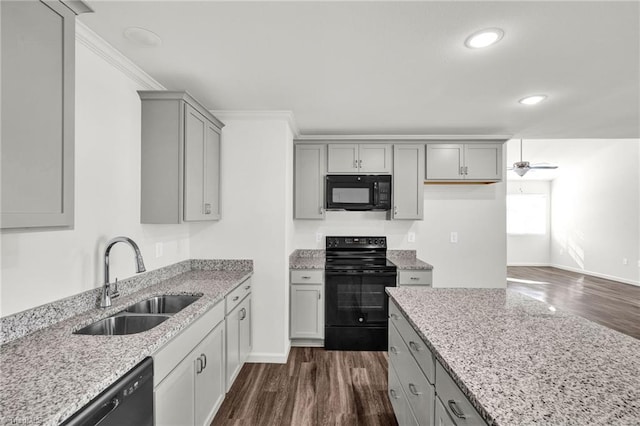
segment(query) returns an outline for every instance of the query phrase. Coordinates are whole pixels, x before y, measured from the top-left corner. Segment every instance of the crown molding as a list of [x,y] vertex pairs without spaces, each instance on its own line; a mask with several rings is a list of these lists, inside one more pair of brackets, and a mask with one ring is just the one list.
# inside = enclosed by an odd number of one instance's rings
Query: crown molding
[[336,141],[357,141],[361,140],[372,141],[385,141],[389,140],[398,141],[402,140],[411,141],[494,141],[505,142],[512,137],[509,135],[474,135],[458,134],[436,135],[432,134],[416,135],[395,135],[391,134],[387,135],[323,135],[299,135],[295,141],[325,141],[329,140]]
[[293,135],[294,139],[300,137],[300,135],[294,115],[292,111],[253,111],[231,110],[210,110],[211,113],[222,121],[226,120],[277,120],[286,121],[290,128]]
[[143,70],[83,23],[77,20],[76,25],[76,40],[80,43],[88,48],[115,68],[119,70],[132,80],[142,86],[142,88],[149,90],[167,90],[164,86],[154,79]]

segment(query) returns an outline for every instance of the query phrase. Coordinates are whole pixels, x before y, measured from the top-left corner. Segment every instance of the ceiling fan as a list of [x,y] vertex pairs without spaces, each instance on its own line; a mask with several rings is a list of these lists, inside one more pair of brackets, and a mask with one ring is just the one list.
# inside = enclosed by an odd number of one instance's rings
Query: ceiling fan
[[508,170],[512,170],[522,178],[529,170],[536,169],[557,169],[558,166],[551,165],[543,163],[537,164],[531,164],[527,161],[523,161],[522,148],[522,139],[520,139],[520,161],[514,163],[512,167],[508,168]]

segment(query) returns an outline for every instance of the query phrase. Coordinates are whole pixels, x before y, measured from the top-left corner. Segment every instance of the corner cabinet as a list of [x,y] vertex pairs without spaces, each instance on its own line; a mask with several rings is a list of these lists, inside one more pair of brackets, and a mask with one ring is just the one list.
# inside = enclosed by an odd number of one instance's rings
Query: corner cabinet
[[424,176],[424,144],[398,144],[393,146],[393,195],[394,205],[392,213],[392,219],[397,220],[407,219],[414,220],[423,220],[424,196],[423,180]]
[[1,73],[2,109],[1,130],[2,149],[1,162],[1,228],[74,227],[74,173],[75,71],[75,14],[92,11],[82,2],[38,1],[1,1],[0,5],[1,23]]
[[294,219],[324,219],[325,215],[324,204],[324,177],[326,173],[326,168],[327,146],[323,144],[318,145],[296,145],[295,148],[294,204]]
[[324,312],[325,308],[324,299],[324,270],[290,270],[290,277],[291,282],[290,291],[290,337],[293,346],[322,346],[324,335]]
[[503,143],[481,143],[472,142],[468,143],[426,143],[426,168],[425,181],[430,182],[457,182],[461,181],[474,182],[497,182],[502,180],[504,164],[502,158]]
[[187,92],[155,91],[138,91],[142,105],[141,223],[173,224],[191,221],[208,221],[220,219],[220,165],[221,131],[224,125],[191,96]]
[[327,173],[334,174],[369,174],[373,173],[382,174],[390,174],[392,171],[392,144],[328,144],[328,160]]

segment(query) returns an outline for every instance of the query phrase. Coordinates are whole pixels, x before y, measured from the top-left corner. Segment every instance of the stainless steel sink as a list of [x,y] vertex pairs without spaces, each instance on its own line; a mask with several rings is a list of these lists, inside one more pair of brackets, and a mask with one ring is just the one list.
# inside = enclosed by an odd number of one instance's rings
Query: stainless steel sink
[[197,300],[202,296],[186,295],[162,295],[145,300],[132,305],[125,309],[125,312],[141,314],[175,314],[191,304]]
[[119,314],[95,322],[81,329],[74,332],[74,334],[93,335],[125,335],[138,333],[149,330],[170,318],[170,315],[123,315]]

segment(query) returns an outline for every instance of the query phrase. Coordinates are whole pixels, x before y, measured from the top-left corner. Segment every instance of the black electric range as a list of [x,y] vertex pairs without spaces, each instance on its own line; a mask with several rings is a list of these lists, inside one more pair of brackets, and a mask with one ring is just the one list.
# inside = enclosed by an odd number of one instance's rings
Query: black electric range
[[361,350],[382,351],[387,350],[388,332],[387,326],[388,316],[388,297],[385,292],[385,287],[396,287],[396,266],[386,259],[387,242],[385,237],[354,237],[332,236],[326,238],[325,291],[325,350]]

